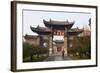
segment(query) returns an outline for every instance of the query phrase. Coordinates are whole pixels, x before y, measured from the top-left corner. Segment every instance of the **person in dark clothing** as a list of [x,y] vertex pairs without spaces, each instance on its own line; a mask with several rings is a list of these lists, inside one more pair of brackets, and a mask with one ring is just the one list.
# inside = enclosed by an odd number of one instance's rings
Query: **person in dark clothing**
[[64,59],[64,49],[62,52],[62,56]]

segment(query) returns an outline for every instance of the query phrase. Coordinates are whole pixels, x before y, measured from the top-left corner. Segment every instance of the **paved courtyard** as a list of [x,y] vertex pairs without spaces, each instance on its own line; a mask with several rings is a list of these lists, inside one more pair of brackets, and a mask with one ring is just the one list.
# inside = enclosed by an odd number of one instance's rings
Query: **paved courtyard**
[[[63,61],[65,59],[60,55],[51,55],[53,56],[49,56],[45,61]],[[70,56],[69,58],[68,56],[66,60],[69,59],[67,60],[71,60]]]

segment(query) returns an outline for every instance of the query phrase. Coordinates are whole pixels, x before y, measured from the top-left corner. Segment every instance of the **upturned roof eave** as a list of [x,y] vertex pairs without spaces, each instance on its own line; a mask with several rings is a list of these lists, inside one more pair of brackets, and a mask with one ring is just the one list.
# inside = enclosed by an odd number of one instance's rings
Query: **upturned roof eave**
[[77,35],[83,32],[83,30],[79,31],[69,31],[67,32],[69,36],[70,35]]
[[47,32],[45,33],[50,33],[50,31],[42,30],[40,30],[31,26],[30,27],[33,32],[40,33]]

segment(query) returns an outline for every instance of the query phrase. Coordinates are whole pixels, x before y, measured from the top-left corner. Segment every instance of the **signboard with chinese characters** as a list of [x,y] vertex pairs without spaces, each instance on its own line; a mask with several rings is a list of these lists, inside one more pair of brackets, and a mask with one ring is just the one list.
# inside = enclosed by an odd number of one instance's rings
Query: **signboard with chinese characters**
[[64,31],[54,31],[53,34],[59,36],[64,36]]

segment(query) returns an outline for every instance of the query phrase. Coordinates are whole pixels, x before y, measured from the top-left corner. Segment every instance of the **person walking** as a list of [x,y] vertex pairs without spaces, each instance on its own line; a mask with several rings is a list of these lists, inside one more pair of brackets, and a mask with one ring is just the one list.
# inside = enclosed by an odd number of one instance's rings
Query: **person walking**
[[64,50],[62,50],[62,56],[64,59]]

